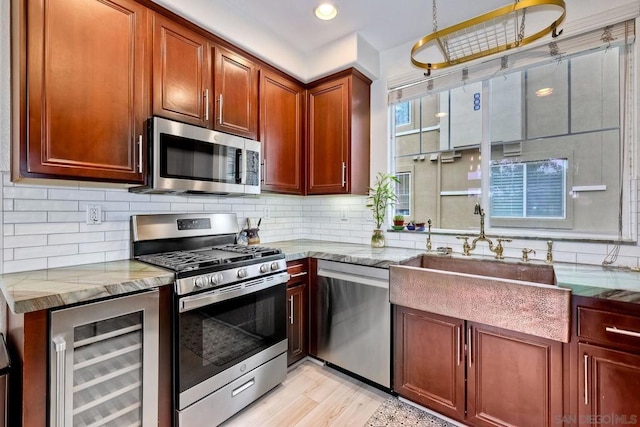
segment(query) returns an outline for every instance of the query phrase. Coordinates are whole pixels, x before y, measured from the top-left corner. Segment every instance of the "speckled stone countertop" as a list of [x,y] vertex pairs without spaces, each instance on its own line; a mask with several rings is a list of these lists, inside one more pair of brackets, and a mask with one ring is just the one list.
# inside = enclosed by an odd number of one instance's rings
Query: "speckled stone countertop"
[[[558,286],[571,289],[573,295],[584,296],[617,301],[640,303],[640,272],[636,272],[617,268],[604,268],[599,266],[576,264],[553,263]],[[268,246],[280,248],[287,256],[287,260],[293,260],[308,257],[381,267],[387,267],[420,255],[426,251],[397,248],[373,248],[367,245],[362,245],[310,240],[295,240],[269,243]],[[492,261],[493,257],[486,257],[488,261]],[[473,256],[479,258],[483,256]]]
[[112,296],[124,294],[174,283],[174,276],[173,272],[131,260],[109,262],[6,274],[0,276],[0,287],[10,309],[15,313],[24,313],[63,306],[79,302],[85,302]]
[[[15,313],[24,313],[109,297],[174,283],[173,272],[132,260],[110,262],[7,274],[0,276],[0,288],[10,309]],[[573,295],[577,295],[624,302],[640,303],[640,273],[619,269],[608,269],[597,266],[555,263],[554,268],[559,286],[571,289]],[[288,261],[310,257],[384,268],[424,254],[423,250],[396,248],[373,248],[368,245],[363,245],[311,240],[288,241],[268,243],[264,245],[282,249]]]

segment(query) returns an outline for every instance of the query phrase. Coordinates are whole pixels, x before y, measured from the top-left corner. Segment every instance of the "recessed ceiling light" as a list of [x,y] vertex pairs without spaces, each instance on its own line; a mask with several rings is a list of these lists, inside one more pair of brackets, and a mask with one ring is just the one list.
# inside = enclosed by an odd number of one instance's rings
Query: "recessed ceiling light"
[[330,20],[336,17],[337,13],[337,9],[333,5],[328,3],[324,3],[315,8],[314,12],[315,12],[316,17],[322,20]]
[[439,112],[435,114],[435,117],[440,118],[445,117],[449,114],[445,112]]
[[545,87],[547,88],[543,88],[536,90],[535,94],[539,97],[542,97],[550,95],[553,93],[553,88],[549,87]]

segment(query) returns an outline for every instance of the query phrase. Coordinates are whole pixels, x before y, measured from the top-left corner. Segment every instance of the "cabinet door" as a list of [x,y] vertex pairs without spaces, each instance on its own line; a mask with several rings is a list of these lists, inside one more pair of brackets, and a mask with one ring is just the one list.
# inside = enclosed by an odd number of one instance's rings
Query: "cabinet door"
[[463,339],[464,324],[462,320],[437,315],[395,305],[394,364],[394,390],[404,397],[450,417],[464,420],[465,408],[465,373]]
[[215,99],[215,108],[214,129],[252,139],[257,139],[258,79],[257,65],[247,59],[223,47],[215,46],[215,73],[214,77]]
[[348,174],[349,154],[348,148],[349,138],[349,110],[350,78],[346,77],[321,84],[309,90],[308,97],[309,119],[308,152],[308,194],[339,194],[348,193],[347,178]]
[[22,176],[92,179],[108,181],[139,183],[143,182],[142,165],[142,144],[145,137],[144,122],[148,115],[147,109],[149,65],[147,43],[147,9],[133,0],[86,0],[44,1],[32,0],[27,3],[27,55],[28,139],[22,142],[20,171]]
[[214,95],[210,90],[210,53],[207,39],[159,15],[154,15],[153,58],[153,111],[156,115],[200,126],[207,127],[211,116],[209,97]]
[[484,325],[468,322],[466,334],[468,351],[467,358],[467,419],[471,424],[481,426],[507,426],[536,427],[557,425],[557,421],[562,415],[562,343],[548,340]]
[[288,311],[288,325],[287,329],[288,345],[288,363],[289,365],[304,357],[308,354],[308,336],[307,332],[308,324],[307,320],[308,294],[308,287],[306,283],[301,283],[287,289]]
[[640,395],[640,355],[579,343],[578,346],[580,358],[579,381],[579,421],[581,426],[603,425],[634,425],[639,422],[640,418],[638,399]]
[[269,191],[296,194],[304,194],[303,143],[304,89],[296,83],[267,70],[260,70],[260,140],[262,144],[263,177],[262,190]]

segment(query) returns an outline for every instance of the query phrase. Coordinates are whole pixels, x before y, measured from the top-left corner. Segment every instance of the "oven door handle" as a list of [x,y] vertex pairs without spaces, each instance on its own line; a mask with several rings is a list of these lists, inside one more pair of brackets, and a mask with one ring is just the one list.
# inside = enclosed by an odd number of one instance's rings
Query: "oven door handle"
[[178,304],[179,313],[187,312],[198,308],[241,296],[257,292],[275,286],[286,283],[289,279],[289,275],[286,271],[277,274],[256,280],[251,280],[234,285],[229,286],[196,295],[183,297],[179,299]]

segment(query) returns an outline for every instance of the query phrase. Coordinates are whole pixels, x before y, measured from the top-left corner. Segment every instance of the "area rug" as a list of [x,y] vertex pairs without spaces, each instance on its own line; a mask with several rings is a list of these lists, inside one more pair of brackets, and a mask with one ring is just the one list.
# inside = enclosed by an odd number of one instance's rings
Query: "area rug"
[[401,401],[394,397],[389,397],[376,411],[367,422],[366,427],[398,427],[402,426],[431,427],[455,427],[455,425]]

